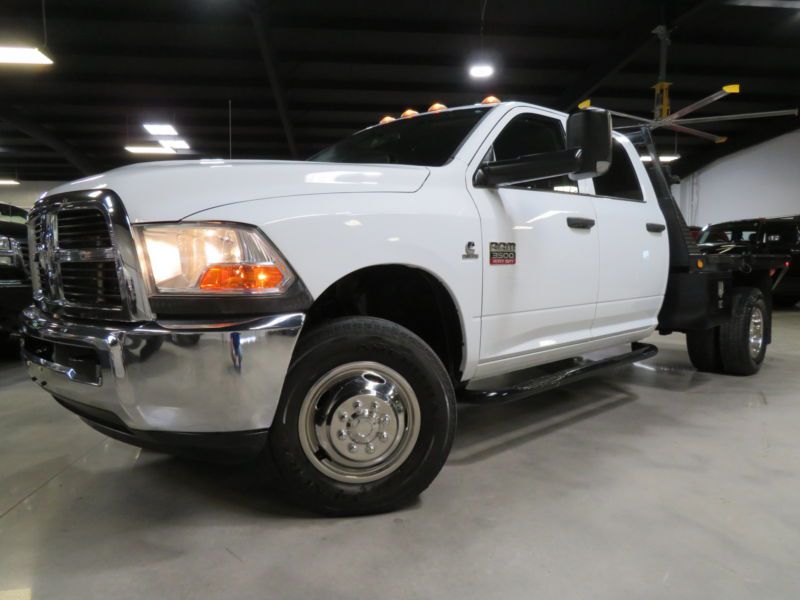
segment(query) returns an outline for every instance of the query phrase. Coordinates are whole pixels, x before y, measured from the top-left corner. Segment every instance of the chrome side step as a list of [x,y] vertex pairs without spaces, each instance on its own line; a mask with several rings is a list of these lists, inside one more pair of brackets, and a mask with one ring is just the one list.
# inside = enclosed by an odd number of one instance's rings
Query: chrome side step
[[636,342],[631,345],[631,352],[598,360],[590,360],[582,358],[569,359],[540,367],[542,375],[512,387],[500,390],[464,389],[460,391],[458,399],[463,402],[476,403],[501,403],[514,401],[560,387],[567,384],[599,373],[603,371],[617,368],[655,356],[658,352],[658,348],[653,345]]

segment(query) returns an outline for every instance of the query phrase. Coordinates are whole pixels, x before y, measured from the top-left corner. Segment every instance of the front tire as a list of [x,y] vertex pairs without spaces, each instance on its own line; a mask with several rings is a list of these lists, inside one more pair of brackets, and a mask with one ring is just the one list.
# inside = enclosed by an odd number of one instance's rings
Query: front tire
[[300,340],[288,372],[278,410],[270,432],[270,457],[288,492],[297,502],[317,512],[340,516],[384,512],[407,504],[425,490],[441,469],[450,451],[456,424],[455,395],[450,378],[438,357],[424,341],[408,330],[390,321],[369,317],[347,317],[324,323],[308,333]]
[[758,372],[765,358],[767,343],[767,334],[770,318],[766,301],[762,292],[757,288],[738,288],[733,291],[731,319],[720,327],[720,351],[724,373],[732,375],[752,375]]

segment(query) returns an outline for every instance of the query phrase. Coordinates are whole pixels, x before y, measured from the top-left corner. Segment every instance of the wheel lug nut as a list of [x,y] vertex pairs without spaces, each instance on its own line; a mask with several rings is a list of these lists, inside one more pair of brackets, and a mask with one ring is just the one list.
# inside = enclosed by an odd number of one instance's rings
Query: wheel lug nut
[[381,424],[385,424],[389,423],[390,419],[390,417],[389,416],[384,414],[380,417],[379,421]]
[[353,408],[357,410],[358,409],[362,406],[362,404],[360,400],[354,400],[352,404]]
[[339,415],[339,419],[342,421],[346,421],[349,417],[349,415],[346,411],[342,411]]
[[347,433],[346,431],[342,429],[337,432],[337,435],[338,439],[343,440],[347,438]]
[[370,411],[367,409],[362,409],[359,414],[362,417],[366,418],[370,416]]
[[388,433],[384,431],[383,431],[378,434],[379,441],[386,442],[388,439]]
[[379,408],[379,404],[377,401],[373,401],[371,404],[371,406],[372,410],[376,410]]
[[366,447],[366,453],[369,454],[374,454],[376,450],[375,446],[372,444],[368,444]]
[[348,448],[349,452],[353,453],[357,452],[358,448],[358,445],[354,443],[350,443],[348,446]]

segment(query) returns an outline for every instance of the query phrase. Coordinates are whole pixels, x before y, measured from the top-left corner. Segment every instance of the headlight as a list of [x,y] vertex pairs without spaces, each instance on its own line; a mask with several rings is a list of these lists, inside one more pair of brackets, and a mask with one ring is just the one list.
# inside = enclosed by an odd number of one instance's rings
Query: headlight
[[152,225],[137,226],[140,244],[143,248],[152,285],[157,293],[168,294],[253,294],[258,295],[281,294],[294,282],[294,276],[279,254],[256,228],[229,224],[203,223]]
[[11,241],[8,237],[0,235],[0,251],[9,251],[11,248]]

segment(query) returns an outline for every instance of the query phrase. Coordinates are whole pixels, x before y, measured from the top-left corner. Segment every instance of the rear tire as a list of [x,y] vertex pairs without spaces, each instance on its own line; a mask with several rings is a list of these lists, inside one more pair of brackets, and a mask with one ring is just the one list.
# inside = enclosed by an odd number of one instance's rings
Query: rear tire
[[738,288],[733,290],[731,319],[720,327],[719,341],[723,372],[732,375],[752,375],[758,372],[765,358],[767,343],[766,335],[771,318],[764,295],[758,288]]
[[322,514],[340,516],[368,514],[388,511],[407,504],[425,490],[442,468],[450,450],[456,427],[455,395],[450,378],[438,357],[424,341],[408,330],[390,321],[368,317],[346,317],[324,323],[301,338],[288,371],[279,406],[270,432],[268,452],[285,490],[298,503]]
[[690,359],[694,367],[700,372],[721,373],[723,368],[720,350],[719,335],[719,328],[712,328],[712,329],[697,331],[691,331],[687,332],[686,337],[687,348]]

